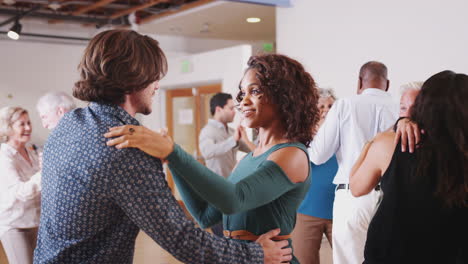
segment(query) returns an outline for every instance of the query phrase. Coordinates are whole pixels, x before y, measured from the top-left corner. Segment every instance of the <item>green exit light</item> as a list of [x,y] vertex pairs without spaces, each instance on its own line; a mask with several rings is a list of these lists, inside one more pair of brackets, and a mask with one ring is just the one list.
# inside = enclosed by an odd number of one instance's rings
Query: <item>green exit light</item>
[[273,52],[273,47],[274,47],[273,43],[263,43],[263,51],[266,52]]
[[181,72],[183,73],[187,73],[191,72],[191,65],[190,61],[187,60],[183,60],[181,64]]

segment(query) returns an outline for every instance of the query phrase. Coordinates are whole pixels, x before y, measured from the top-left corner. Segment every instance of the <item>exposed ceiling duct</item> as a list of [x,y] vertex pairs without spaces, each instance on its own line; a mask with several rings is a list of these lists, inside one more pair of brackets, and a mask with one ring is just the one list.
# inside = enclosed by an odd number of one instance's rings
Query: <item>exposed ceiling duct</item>
[[35,12],[41,8],[40,6],[36,6],[29,10],[23,12],[19,12],[14,9],[0,8],[0,15],[12,16],[10,18],[0,22],[0,27],[8,24],[25,17],[31,18],[42,19],[50,21],[54,20],[59,21],[76,23],[85,24],[93,24],[97,26],[104,25],[129,25],[128,21],[125,17],[117,19],[109,19],[104,16],[75,16],[68,14],[59,13],[48,10],[44,10],[40,12]]
[[58,0],[54,1],[40,0],[4,0],[0,2],[0,15],[11,17],[3,21],[0,20],[0,26],[8,24],[24,17],[45,20],[51,24],[63,23],[63,22],[79,24],[86,26],[95,26],[99,27],[108,25],[119,26],[126,26],[130,25],[128,18],[129,14],[134,14],[136,23],[146,23],[151,21],[166,13],[172,14],[180,9],[184,9],[215,1],[213,0],[100,0],[96,1],[76,0]]

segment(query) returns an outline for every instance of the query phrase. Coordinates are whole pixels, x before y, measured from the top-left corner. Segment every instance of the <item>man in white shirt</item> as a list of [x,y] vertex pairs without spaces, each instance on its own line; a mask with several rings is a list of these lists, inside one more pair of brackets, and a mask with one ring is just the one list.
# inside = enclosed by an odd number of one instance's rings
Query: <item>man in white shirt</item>
[[[228,123],[233,121],[235,114],[235,106],[231,95],[226,93],[217,93],[210,99],[210,111],[213,117],[212,119],[209,119],[207,125],[201,130],[199,138],[199,147],[202,155],[208,168],[221,176],[227,178],[231,173],[237,162],[236,155],[238,150],[245,152],[251,152],[256,146],[249,141],[243,128],[240,126],[235,129],[228,127]],[[219,236],[223,237],[223,231],[222,224],[218,224],[212,227],[212,232]]]
[[398,106],[387,92],[389,85],[386,66],[380,62],[369,61],[360,68],[357,96],[337,100],[329,112],[324,123],[319,130],[310,146],[309,153],[312,162],[318,165],[323,163],[336,154],[339,167],[333,183],[337,185],[333,211],[333,259],[335,264],[361,264],[364,259],[363,255],[368,226],[380,197],[380,185],[368,195],[357,198],[353,197],[349,189],[349,176],[353,165],[366,142],[370,140],[378,133],[386,130],[394,124],[398,116]]
[[226,178],[229,176],[237,162],[236,158],[236,154],[238,150],[245,152],[249,152],[256,148],[254,144],[248,140],[243,127],[240,126],[235,129],[228,127],[228,123],[233,121],[235,114],[235,106],[231,95],[226,93],[218,93],[213,96],[210,101],[210,111],[213,117],[212,119],[209,119],[207,125],[201,130],[199,138],[199,145],[201,153],[205,160],[207,167],[218,174]]

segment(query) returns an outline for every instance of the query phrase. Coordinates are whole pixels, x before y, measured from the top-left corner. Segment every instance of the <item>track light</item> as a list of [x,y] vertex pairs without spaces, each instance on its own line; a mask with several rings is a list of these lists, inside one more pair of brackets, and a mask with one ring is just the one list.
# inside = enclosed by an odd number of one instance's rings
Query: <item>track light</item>
[[9,38],[14,39],[12,40],[17,40],[19,39],[22,27],[22,26],[17,19],[14,24],[8,32],[7,34]]

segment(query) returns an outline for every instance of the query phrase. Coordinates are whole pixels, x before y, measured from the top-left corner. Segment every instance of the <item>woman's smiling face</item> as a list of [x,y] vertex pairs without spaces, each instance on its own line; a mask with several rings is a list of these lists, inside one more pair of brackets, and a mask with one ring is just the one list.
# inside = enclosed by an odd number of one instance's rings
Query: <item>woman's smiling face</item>
[[31,138],[32,127],[30,122],[29,115],[25,113],[21,115],[19,119],[14,122],[11,127],[11,131],[9,137],[9,141],[14,140],[12,141],[17,141],[23,143],[27,143]]
[[250,68],[245,74],[240,84],[240,88],[239,97],[241,100],[239,104],[240,111],[241,111],[243,120],[245,125],[250,128],[257,128],[265,126],[270,123],[274,119],[275,115],[275,108],[268,101],[261,88],[260,82],[256,75],[256,70]]

